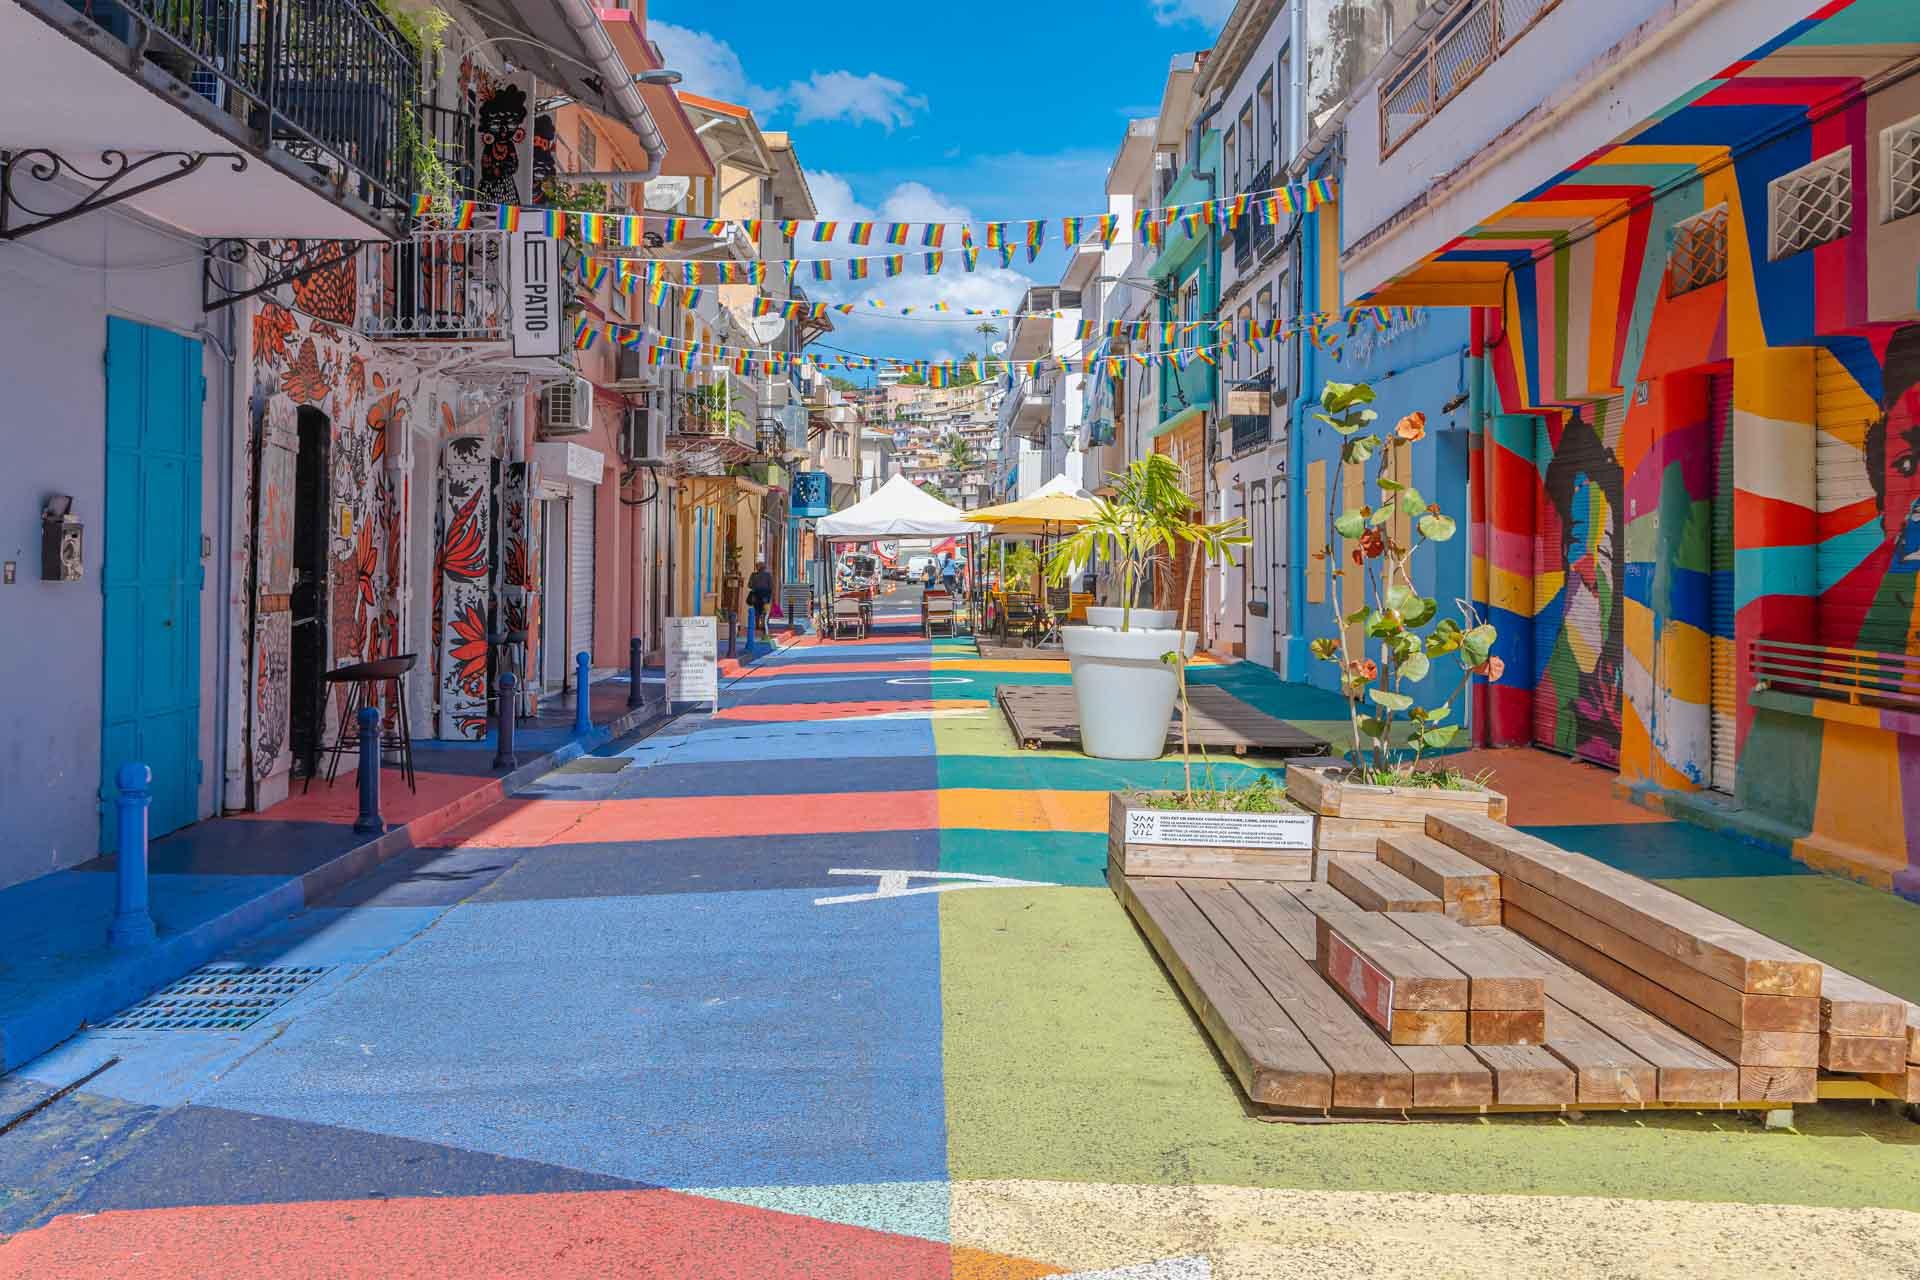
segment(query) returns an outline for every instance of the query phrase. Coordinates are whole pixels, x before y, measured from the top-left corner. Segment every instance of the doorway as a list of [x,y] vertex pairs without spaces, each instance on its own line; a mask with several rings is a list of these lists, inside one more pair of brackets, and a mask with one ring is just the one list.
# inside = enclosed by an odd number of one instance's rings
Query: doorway
[[329,626],[328,550],[330,543],[330,422],[325,414],[309,406],[298,410],[298,443],[294,487],[291,669],[289,740],[293,755],[293,777],[312,777],[324,744]]
[[113,316],[107,327],[106,474],[104,515],[101,782],[101,850],[115,851],[118,769],[129,762],[145,763],[152,773],[149,830],[155,836],[195,821],[201,769],[198,751],[201,559],[202,344],[155,327]]

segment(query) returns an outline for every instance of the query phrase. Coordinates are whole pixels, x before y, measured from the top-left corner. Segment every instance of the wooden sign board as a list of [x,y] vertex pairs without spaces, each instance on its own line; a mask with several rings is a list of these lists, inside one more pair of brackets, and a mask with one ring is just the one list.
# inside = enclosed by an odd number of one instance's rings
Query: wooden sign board
[[1265,417],[1271,413],[1271,393],[1263,390],[1229,390],[1227,412],[1229,416],[1250,416]]

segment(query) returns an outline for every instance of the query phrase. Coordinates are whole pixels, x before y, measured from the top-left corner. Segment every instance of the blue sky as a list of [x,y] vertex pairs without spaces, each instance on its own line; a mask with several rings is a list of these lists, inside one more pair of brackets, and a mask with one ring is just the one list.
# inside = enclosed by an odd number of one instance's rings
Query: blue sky
[[[650,0],[647,21],[670,66],[685,74],[684,89],[750,105],[765,128],[789,130],[824,216],[910,221],[1011,220],[1101,211],[1105,175],[1130,116],[1154,114],[1172,57],[1209,47],[1233,0],[1096,0],[1084,5],[971,6],[830,3],[812,6],[757,0]],[[858,293],[902,306],[945,297],[957,305],[1012,307],[1027,284],[1057,280],[1064,258],[1057,248],[1034,263],[967,276],[951,266],[944,276],[861,282]],[[827,343],[869,352],[939,358],[978,347],[970,324],[839,317]],[[836,300],[854,293],[820,286],[814,294]]]

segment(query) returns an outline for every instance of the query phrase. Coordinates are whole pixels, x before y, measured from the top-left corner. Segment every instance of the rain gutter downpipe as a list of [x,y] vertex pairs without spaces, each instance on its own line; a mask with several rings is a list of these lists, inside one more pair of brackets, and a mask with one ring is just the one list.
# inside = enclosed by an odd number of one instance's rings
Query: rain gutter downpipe
[[566,175],[575,180],[638,183],[643,185],[661,174],[668,146],[634,83],[634,75],[608,34],[590,0],[554,0],[562,16],[580,42],[597,74],[607,87],[603,95],[619,120],[634,131],[648,159],[644,170],[578,173]]

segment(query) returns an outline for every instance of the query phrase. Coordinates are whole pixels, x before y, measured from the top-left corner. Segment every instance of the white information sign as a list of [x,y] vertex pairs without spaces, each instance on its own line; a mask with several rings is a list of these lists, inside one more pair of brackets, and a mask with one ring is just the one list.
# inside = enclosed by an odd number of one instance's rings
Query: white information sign
[[543,232],[521,230],[510,233],[508,272],[513,354],[517,357],[560,356],[563,325],[559,241]]
[[1126,841],[1130,844],[1293,850],[1311,850],[1313,846],[1313,816],[1308,814],[1253,814],[1196,812],[1130,808],[1126,814]]
[[666,619],[665,642],[665,664],[666,698],[669,704],[680,702],[711,702],[716,712],[718,708],[718,619],[709,617],[671,617]]

